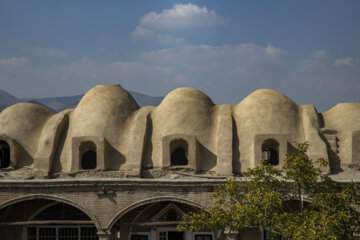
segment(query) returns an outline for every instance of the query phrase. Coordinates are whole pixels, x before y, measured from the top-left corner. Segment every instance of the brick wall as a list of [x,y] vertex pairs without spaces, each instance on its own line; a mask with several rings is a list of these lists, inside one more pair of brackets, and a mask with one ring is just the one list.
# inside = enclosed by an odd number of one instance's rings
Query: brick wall
[[210,197],[214,187],[223,182],[222,180],[191,181],[159,180],[81,180],[77,179],[72,181],[39,180],[25,181],[3,181],[0,187],[0,209],[9,205],[26,200],[35,199],[47,199],[54,200],[66,203],[78,208],[88,214],[91,219],[95,222],[96,227],[100,230],[110,231],[112,226],[122,214],[135,208],[147,203],[159,201],[175,201],[184,203],[198,207],[208,207],[213,203]]

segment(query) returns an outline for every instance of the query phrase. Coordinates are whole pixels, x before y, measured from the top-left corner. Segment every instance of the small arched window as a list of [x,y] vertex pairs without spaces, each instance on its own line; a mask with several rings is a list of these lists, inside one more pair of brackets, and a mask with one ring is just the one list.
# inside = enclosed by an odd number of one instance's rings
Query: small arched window
[[81,168],[86,170],[95,169],[96,169],[97,161],[96,145],[92,142],[88,141],[89,142],[83,142],[80,146],[79,153],[80,151],[81,161]]
[[269,139],[265,141],[264,142],[262,145],[262,160],[263,160],[267,163],[273,165],[278,165],[279,163],[279,144],[276,140],[272,139]]
[[174,166],[179,166],[188,165],[188,146],[187,142],[181,139],[177,140],[175,140],[170,143],[171,157],[171,165]]
[[10,166],[10,148],[7,142],[3,141],[0,141],[0,168],[6,168]]

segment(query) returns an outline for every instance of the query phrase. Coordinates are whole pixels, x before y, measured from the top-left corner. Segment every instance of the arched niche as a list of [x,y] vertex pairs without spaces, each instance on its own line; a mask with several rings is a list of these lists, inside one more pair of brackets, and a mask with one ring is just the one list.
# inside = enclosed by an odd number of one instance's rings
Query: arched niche
[[79,147],[79,157],[81,164],[80,163],[81,169],[87,170],[96,169],[97,163],[97,149],[95,143],[91,141],[84,141],[86,142],[82,142]]
[[8,168],[10,165],[11,160],[10,159],[10,148],[9,144],[5,141],[4,140],[0,140],[0,168]]
[[2,161],[0,169],[6,169],[19,168],[22,166],[21,157],[24,153],[24,149],[14,140],[8,136],[6,135],[0,135],[0,161]]
[[162,142],[163,154],[163,158],[162,167],[183,167],[190,168],[196,170],[200,168],[197,159],[197,142],[195,136],[186,135],[182,134],[176,134],[172,135],[168,135],[163,137]]
[[275,166],[279,165],[279,144],[276,140],[272,139],[268,139],[264,141],[261,148],[262,152],[262,160],[271,165]]
[[171,166],[184,166],[188,165],[188,144],[185,140],[181,139],[174,139],[170,144],[170,154],[171,152],[170,158],[171,156],[170,162]]
[[262,160],[276,167],[277,168],[281,168],[287,152],[288,150],[288,138],[287,134],[256,134],[254,138],[254,154],[253,165],[254,167],[260,165]]
[[72,152],[71,171],[85,170],[98,169],[105,170],[105,161],[106,157],[105,156],[108,151],[107,143],[104,137],[90,136],[83,136],[79,137],[72,137]]

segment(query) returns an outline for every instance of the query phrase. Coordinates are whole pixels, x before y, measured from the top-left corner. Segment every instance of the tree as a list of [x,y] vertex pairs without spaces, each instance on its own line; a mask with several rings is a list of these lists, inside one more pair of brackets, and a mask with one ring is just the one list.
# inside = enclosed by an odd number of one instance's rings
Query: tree
[[282,169],[278,170],[264,161],[260,166],[245,171],[243,180],[230,179],[213,192],[214,206],[208,209],[189,213],[184,215],[182,223],[178,226],[178,230],[200,231],[205,229],[216,231],[225,229],[231,232],[239,233],[239,237],[244,230],[251,229],[269,230],[269,239],[329,239],[353,239],[354,234],[360,234],[360,215],[357,210],[360,199],[358,184],[350,183],[345,186],[332,180],[329,176],[321,173],[320,167],[327,166],[328,162],[323,159],[312,161],[306,154],[309,147],[309,143],[298,143],[295,151],[287,153]]

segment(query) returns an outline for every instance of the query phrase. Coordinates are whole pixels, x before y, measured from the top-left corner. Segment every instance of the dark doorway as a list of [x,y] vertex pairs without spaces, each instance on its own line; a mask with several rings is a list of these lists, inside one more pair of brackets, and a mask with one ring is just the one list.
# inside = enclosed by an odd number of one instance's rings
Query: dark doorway
[[9,167],[10,163],[10,148],[7,142],[3,141],[0,141],[0,168],[5,168]]
[[277,151],[275,149],[271,148],[266,148],[263,152],[264,156],[265,155],[264,159],[268,164],[273,165],[278,165],[279,161],[279,157]]
[[279,163],[279,144],[276,140],[272,139],[265,140],[262,146],[262,158],[267,164],[274,165],[278,165]]
[[172,231],[168,231],[168,240],[183,240],[184,238],[184,233],[182,232]]
[[170,154],[171,159],[170,160],[171,166],[183,166],[188,165],[188,144],[185,140],[181,139],[174,139],[176,140],[172,140],[170,144],[170,150],[171,156]]
[[85,152],[82,157],[81,166],[82,164],[82,169],[95,169],[96,167],[96,152],[92,150],[88,150],[90,151]]
[[188,163],[187,152],[182,148],[177,148],[171,155],[171,165],[175,166],[178,165],[187,165]]

